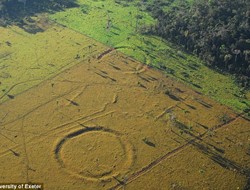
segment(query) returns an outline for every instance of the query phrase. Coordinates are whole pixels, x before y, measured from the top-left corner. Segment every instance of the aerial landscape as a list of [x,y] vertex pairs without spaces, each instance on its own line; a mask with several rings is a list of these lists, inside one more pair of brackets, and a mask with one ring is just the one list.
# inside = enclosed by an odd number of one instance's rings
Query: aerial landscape
[[[250,2],[246,0],[120,0],[0,0],[0,189],[15,189],[15,184],[29,184],[35,186],[21,189],[72,190],[126,189],[131,190],[250,190]],[[34,187],[41,183],[43,187]]]

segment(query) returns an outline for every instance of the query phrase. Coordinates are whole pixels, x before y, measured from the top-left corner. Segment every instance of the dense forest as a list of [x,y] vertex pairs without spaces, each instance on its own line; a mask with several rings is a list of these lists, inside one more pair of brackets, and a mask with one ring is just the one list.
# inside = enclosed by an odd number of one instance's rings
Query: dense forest
[[204,0],[182,1],[166,0],[154,0],[152,1],[143,1],[146,6],[146,10],[151,12],[153,16],[157,19],[157,24],[144,32],[154,34],[155,34],[173,42],[189,52],[196,54],[206,62],[208,66],[224,72],[229,72],[235,75],[243,87],[249,87],[250,81],[250,24],[250,1],[246,0],[224,0],[220,1],[216,0]]

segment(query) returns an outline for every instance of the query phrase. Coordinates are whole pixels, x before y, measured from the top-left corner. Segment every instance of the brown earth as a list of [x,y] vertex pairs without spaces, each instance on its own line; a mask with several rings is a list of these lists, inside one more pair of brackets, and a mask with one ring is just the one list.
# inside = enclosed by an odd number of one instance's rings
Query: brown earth
[[81,62],[77,65],[4,103],[0,104],[0,182],[43,182],[46,189],[52,190],[113,189],[191,189],[244,189],[249,173],[250,164],[249,159],[250,140],[249,121],[226,107],[198,93],[152,69],[112,49],[106,53]]

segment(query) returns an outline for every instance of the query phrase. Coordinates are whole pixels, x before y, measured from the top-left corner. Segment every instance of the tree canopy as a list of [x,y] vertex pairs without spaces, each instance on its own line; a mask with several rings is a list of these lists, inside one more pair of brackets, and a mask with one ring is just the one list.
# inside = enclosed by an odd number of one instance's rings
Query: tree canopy
[[151,27],[150,33],[158,35],[171,41],[187,50],[197,55],[204,60],[209,66],[235,74],[243,86],[249,87],[250,65],[250,1],[244,0],[195,0],[190,3],[190,1],[179,1],[179,2],[172,0],[154,0],[149,2],[147,8],[158,21],[154,27]]

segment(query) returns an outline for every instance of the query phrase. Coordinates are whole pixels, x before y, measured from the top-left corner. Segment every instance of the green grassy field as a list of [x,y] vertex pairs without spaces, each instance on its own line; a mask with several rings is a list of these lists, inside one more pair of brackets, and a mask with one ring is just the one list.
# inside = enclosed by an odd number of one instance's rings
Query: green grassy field
[[100,1],[84,0],[79,0],[80,7],[71,9],[51,15],[50,18],[57,22],[81,33],[89,36],[107,45],[119,48],[120,51],[144,63],[158,68],[162,70],[168,75],[173,77],[180,81],[184,82],[198,91],[205,94],[222,103],[238,111],[242,111],[248,108],[250,103],[249,98],[249,92],[243,92],[241,88],[236,85],[233,78],[229,75],[221,74],[212,70],[207,67],[196,57],[185,53],[175,48],[167,42],[154,36],[141,35],[138,31],[141,27],[148,26],[156,21],[151,16],[145,12],[141,11],[134,4],[126,4],[125,1],[118,1],[123,3],[118,4],[113,0]]

